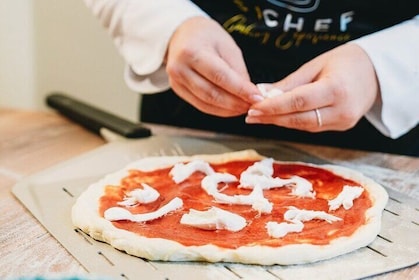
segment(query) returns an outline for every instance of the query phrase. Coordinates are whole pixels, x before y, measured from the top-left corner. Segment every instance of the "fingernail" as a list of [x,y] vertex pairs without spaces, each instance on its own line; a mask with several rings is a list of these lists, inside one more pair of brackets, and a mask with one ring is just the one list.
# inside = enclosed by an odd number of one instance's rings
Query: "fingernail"
[[259,116],[263,115],[263,112],[259,110],[254,109],[250,109],[248,112],[248,116]]
[[260,95],[255,95],[257,94],[253,95],[250,97],[252,101],[256,103],[264,100],[264,97]]
[[250,117],[246,117],[245,119],[245,123],[250,123],[248,124],[255,123],[255,121]]

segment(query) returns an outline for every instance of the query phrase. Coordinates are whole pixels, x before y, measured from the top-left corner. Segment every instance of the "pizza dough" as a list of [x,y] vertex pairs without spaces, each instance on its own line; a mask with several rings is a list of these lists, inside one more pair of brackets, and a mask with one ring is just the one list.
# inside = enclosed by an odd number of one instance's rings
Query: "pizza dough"
[[[159,222],[163,223],[167,219],[180,219],[192,210],[184,208],[188,199],[172,201],[164,199],[165,193],[160,193],[161,208],[168,207],[173,203],[173,209],[161,216],[156,216],[151,221],[129,222],[124,219],[119,225],[117,220],[105,219],[102,207],[107,194],[111,198],[118,190],[122,178],[126,178],[133,169],[145,173],[163,169],[168,174],[175,164],[201,160],[199,176],[204,177],[206,172],[202,162],[212,165],[221,165],[227,173],[230,162],[251,161],[259,162],[266,158],[250,150],[214,155],[178,156],[168,156],[143,158],[114,173],[108,175],[90,186],[80,195],[72,209],[72,218],[74,226],[79,228],[95,239],[108,243],[112,246],[129,254],[151,260],[180,261],[235,262],[239,263],[269,265],[278,264],[284,265],[308,263],[335,257],[368,245],[375,239],[380,230],[382,212],[387,202],[388,196],[383,187],[356,171],[333,165],[315,165],[306,163],[273,161],[279,166],[283,165],[299,167],[328,172],[334,176],[353,182],[364,189],[363,199],[371,202],[365,211],[362,225],[356,227],[355,231],[348,236],[340,236],[327,241],[305,242],[297,239],[301,233],[291,231],[285,243],[279,246],[272,246],[269,242],[281,244],[282,237],[267,236],[267,227],[258,227],[258,231],[266,237],[259,244],[257,240],[238,246],[222,246],[207,237],[222,234],[239,245],[241,238],[248,239],[250,235],[240,235],[245,229],[237,230],[237,223],[235,230],[228,229],[228,224],[215,229],[204,223],[204,228],[193,228],[197,232],[202,232],[206,236],[202,242],[187,244],[165,237],[149,237],[130,230],[130,224],[138,228],[149,229]],[[227,210],[232,206],[225,202],[220,203],[215,200],[222,198],[244,201],[237,209],[245,209],[253,215],[255,224],[258,218],[266,218],[290,224],[294,228],[296,223],[301,227],[308,222],[304,218],[297,221],[293,218],[270,217],[269,209],[263,212],[263,208],[253,208],[252,202],[245,204],[250,195],[225,196],[221,187],[210,195],[223,194],[209,200],[216,209],[220,208]],[[313,209],[304,209],[316,216],[314,224],[319,223],[319,231],[334,222],[344,224],[336,214],[352,210],[345,210],[343,204],[329,208],[340,209],[327,211],[321,215]],[[325,203],[325,199],[319,199],[328,195],[323,191],[316,193],[316,188],[308,192],[307,197],[299,197],[291,187],[294,183],[287,183],[283,191],[289,193],[290,201],[303,201]],[[129,212],[136,207],[124,198],[114,206],[119,209],[123,208],[128,211],[129,217],[144,218],[144,213],[139,215]],[[179,235],[185,230],[190,230],[190,225],[168,223],[166,227],[168,233],[173,232]],[[294,205],[289,205],[287,215],[293,215]],[[335,221],[326,221],[329,216],[336,217]],[[210,210],[209,205],[196,211]],[[253,222],[247,220],[244,229]],[[352,203],[358,205],[355,197]],[[274,210],[277,204],[271,203]],[[152,179],[158,183],[158,178]],[[296,242],[290,242],[295,237]],[[319,181],[314,184],[323,184]],[[261,195],[268,190],[263,190]],[[149,188],[142,186],[144,190]],[[122,223],[126,228],[121,227]]]

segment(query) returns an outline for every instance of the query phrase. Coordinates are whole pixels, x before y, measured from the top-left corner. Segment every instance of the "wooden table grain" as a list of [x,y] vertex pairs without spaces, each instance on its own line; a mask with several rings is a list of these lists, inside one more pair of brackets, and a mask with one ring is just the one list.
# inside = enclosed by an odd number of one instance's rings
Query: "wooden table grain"
[[[12,187],[21,179],[56,164],[101,146],[106,143],[104,139],[91,133],[53,112],[30,111],[4,108],[0,108],[0,279],[9,278],[14,279],[24,276],[34,276],[39,275],[48,277],[67,276],[88,276],[87,272],[65,249],[31,214],[11,193]],[[419,172],[419,158],[378,153],[373,153],[294,143],[287,143],[294,147],[321,158],[337,163],[347,161],[363,164],[369,164],[406,172]],[[152,129],[154,134],[161,135],[208,135],[207,132],[153,125]],[[419,279],[419,265],[375,277],[379,279]]]

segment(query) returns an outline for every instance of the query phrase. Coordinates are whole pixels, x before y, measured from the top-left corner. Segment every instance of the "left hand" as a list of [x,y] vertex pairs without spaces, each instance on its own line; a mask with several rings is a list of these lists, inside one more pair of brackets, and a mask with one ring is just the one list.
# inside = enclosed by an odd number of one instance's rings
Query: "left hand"
[[368,56],[357,44],[348,43],[327,52],[311,60],[282,80],[272,84],[272,87],[281,89],[284,93],[278,96],[272,97],[252,105],[246,118],[246,123],[272,124],[289,128],[314,132],[330,130],[344,131],[352,128],[371,107],[380,95],[378,82],[373,65]]

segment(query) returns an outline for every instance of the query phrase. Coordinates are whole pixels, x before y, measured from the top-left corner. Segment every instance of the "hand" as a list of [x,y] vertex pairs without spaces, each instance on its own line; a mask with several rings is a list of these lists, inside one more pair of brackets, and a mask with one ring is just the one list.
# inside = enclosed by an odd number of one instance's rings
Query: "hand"
[[183,99],[205,113],[225,117],[235,116],[245,114],[253,102],[263,100],[256,86],[250,80],[241,51],[229,34],[216,22],[211,19],[203,17],[194,17],[184,22],[176,31],[170,40],[166,60],[166,68],[172,89]]
[[284,79],[271,85],[282,90],[284,94],[267,99],[252,106],[246,119],[247,123],[273,124],[285,127],[314,132],[333,130],[341,131],[352,128],[371,107],[379,96],[379,87],[374,68],[367,54],[356,44],[348,43],[323,54],[310,61]]

